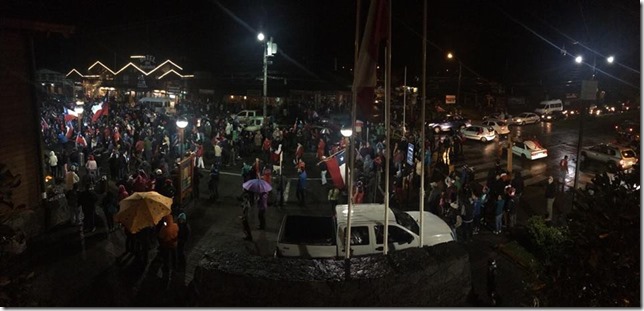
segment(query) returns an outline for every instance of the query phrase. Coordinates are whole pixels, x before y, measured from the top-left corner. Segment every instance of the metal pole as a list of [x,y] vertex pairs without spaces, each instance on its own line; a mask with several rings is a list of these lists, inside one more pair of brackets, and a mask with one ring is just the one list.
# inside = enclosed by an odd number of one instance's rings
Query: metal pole
[[404,83],[403,92],[404,90],[403,97],[403,119],[402,123],[403,125],[403,129],[407,128],[406,127],[405,121],[406,119],[406,99],[407,87],[406,83],[407,79],[407,66],[405,66],[404,69]]
[[422,61],[422,90],[421,88],[422,96],[421,121],[421,144],[420,148],[421,152],[421,167],[419,204],[420,208],[419,219],[420,226],[419,241],[419,247],[422,247],[424,242],[423,236],[424,228],[423,224],[424,222],[424,207],[425,185],[425,165],[424,161],[425,157],[425,123],[424,125],[426,109],[426,68],[427,26],[427,0],[424,0],[423,15],[423,33],[422,48],[423,52]]
[[264,45],[263,60],[263,116],[265,120],[267,113],[267,75],[268,57],[267,52],[268,54],[268,45],[272,43],[272,36],[268,43],[267,41]]
[[[580,116],[579,127],[578,143],[577,148],[577,159],[575,167],[574,185],[574,189],[578,189],[578,182],[579,170],[581,162],[580,163],[582,144],[583,130],[583,126],[586,113],[587,113],[587,109],[586,105],[587,101],[582,100],[582,107]],[[573,203],[575,200],[575,191],[573,191]],[[565,183],[565,178],[564,181]]]
[[184,152],[184,128],[180,128],[180,159],[183,160]]
[[392,149],[390,143],[391,130],[390,125],[390,111],[391,89],[391,44],[392,40],[391,33],[391,1],[388,1],[388,12],[387,43],[385,59],[386,63],[385,86],[385,114],[386,144],[385,148],[386,152],[385,181],[385,199],[384,203],[385,207],[384,228],[384,235],[383,243],[384,245],[383,252],[386,256],[388,253],[388,239],[389,205],[389,188],[390,166],[390,157]]
[[[352,185],[347,170],[345,172],[345,176],[348,182],[347,185],[348,189],[347,214],[347,226],[345,230],[345,258],[347,261],[347,265],[345,268],[349,273],[349,263],[351,248],[351,220],[352,208],[351,199]],[[358,53],[360,10],[360,0],[357,0],[356,5],[356,24],[354,46],[354,76],[358,58]],[[352,136],[355,125],[357,100],[357,92],[355,87],[353,87],[351,117],[352,121],[351,125],[352,131]],[[345,170],[350,165],[353,166],[353,160],[350,155],[349,161],[349,165],[345,164]],[[353,150],[353,140],[349,139],[350,154],[352,154],[351,150]],[[347,156],[345,151],[345,157]]]
[[459,105],[461,104],[460,95],[461,84],[462,70],[462,63],[459,57],[459,74],[458,78],[457,95],[457,100],[456,100]]
[[509,134],[508,132],[507,143],[508,141],[507,150],[507,169],[508,173],[512,173],[513,168],[513,164],[512,162],[513,158],[512,147],[512,132],[510,132]]

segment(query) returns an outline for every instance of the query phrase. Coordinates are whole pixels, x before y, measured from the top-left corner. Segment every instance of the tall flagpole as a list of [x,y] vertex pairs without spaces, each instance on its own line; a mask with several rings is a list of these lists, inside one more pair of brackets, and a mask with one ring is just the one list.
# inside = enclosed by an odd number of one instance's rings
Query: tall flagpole
[[405,124],[406,118],[406,99],[407,87],[406,83],[407,79],[407,66],[405,66],[404,69],[404,74],[403,99],[403,122],[402,120],[403,128],[403,133],[405,132],[406,128],[406,122]]
[[424,229],[423,225],[424,221],[425,175],[425,134],[425,126],[426,94],[426,69],[427,27],[427,0],[424,0],[423,15],[423,37],[422,42],[423,46],[422,49],[423,53],[422,60],[422,86],[421,90],[422,96],[421,121],[421,148],[420,146],[421,154],[421,159],[420,198],[419,206],[420,206],[419,220],[420,226],[420,243],[419,247],[422,247],[424,243],[423,239],[424,235]]
[[388,242],[389,202],[390,188],[389,184],[390,174],[390,158],[392,149],[390,142],[391,131],[390,124],[390,103],[391,81],[391,40],[392,42],[391,33],[391,1],[388,1],[387,16],[388,23],[387,30],[387,43],[385,59],[386,64],[385,85],[385,118],[386,140],[386,144],[385,148],[386,152],[385,162],[386,160],[385,171],[385,194],[384,203],[385,207],[384,228],[383,252],[385,256],[388,252]]
[[[346,268],[348,272],[349,267],[348,266],[351,253],[351,226],[352,204],[352,187],[353,185],[351,175],[354,171],[354,142],[353,135],[355,132],[357,97],[357,90],[355,86],[352,89],[352,97],[351,120],[352,137],[349,138],[349,173],[346,177],[347,192],[348,196],[347,203],[347,222],[345,237],[345,258],[348,262]],[[358,59],[359,29],[360,13],[360,0],[356,0],[356,20],[354,48],[354,76],[355,78]]]

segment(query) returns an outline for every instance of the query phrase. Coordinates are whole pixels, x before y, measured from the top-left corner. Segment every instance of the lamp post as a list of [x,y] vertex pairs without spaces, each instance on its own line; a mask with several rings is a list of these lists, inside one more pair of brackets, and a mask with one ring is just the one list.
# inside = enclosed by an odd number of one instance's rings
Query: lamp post
[[179,129],[180,141],[180,159],[183,160],[184,150],[183,151],[184,145],[184,130],[188,124],[188,122],[186,118],[182,116],[183,117],[179,117],[176,121],[177,128]]
[[82,132],[82,115],[84,111],[84,102],[80,100],[76,102],[76,106],[74,110],[78,116],[78,134],[76,140],[76,146],[78,150],[79,160],[79,171],[80,173],[80,168],[83,167],[83,159],[82,146],[79,146],[79,139]]
[[[268,58],[276,54],[277,50],[277,44],[273,43],[273,39],[274,38],[270,37],[269,41],[262,45],[264,46],[263,54],[263,117],[266,118],[267,114],[267,76]],[[265,41],[265,36],[262,32],[257,35],[257,39],[261,42]]]
[[[460,91],[461,87],[462,69],[462,63],[459,58],[458,60],[457,58],[459,66],[458,80],[457,91],[456,102],[460,104]],[[447,54],[447,58],[451,60],[452,59],[454,59],[454,55],[450,52]]]
[[[597,96],[598,87],[598,83],[595,76],[596,72],[596,57],[594,57],[592,71],[592,81],[582,81],[580,93],[580,99],[582,102],[582,108],[580,112],[579,123],[579,132],[577,150],[574,180],[573,185],[573,189],[577,189],[578,185],[579,170],[581,163],[581,153],[583,133],[583,127],[585,116],[588,111],[585,103],[588,101],[595,101]],[[574,61],[578,64],[583,64],[583,56],[577,56]],[[612,64],[615,59],[612,55],[606,58],[607,64]],[[573,202],[575,202],[575,191],[573,191]],[[565,178],[563,182],[565,183]]]
[[[349,175],[350,173],[348,169],[350,164],[345,162],[345,173],[348,199],[347,202],[347,222],[345,237],[345,259],[350,259],[351,234],[351,224],[352,202],[352,179]],[[343,127],[341,130],[341,135],[346,138],[350,140],[353,133],[352,127],[351,126],[347,127]],[[349,149],[349,154],[345,154],[345,158],[349,155],[349,161],[353,160],[352,159],[353,148],[350,148],[350,143],[347,149]]]

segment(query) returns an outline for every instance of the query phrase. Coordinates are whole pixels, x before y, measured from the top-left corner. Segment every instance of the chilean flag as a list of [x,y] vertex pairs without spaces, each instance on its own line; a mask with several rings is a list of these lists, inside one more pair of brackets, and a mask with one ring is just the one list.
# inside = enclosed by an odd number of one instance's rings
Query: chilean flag
[[325,160],[326,162],[327,169],[333,181],[335,187],[339,189],[345,188],[345,175],[346,159],[345,154],[346,156],[346,149],[339,152]]
[[380,43],[386,40],[388,36],[389,8],[389,0],[372,0],[370,6],[359,52],[353,83],[353,89],[357,95],[357,105],[359,117],[365,120],[371,120],[373,115],[375,98],[375,89],[377,81],[377,70],[378,56],[380,48]]
[[[109,106],[107,101],[106,99],[99,104],[99,105],[95,105],[92,109],[94,113],[92,117],[92,122],[96,122],[100,117],[104,115],[108,115],[109,111]],[[99,109],[97,106],[101,105]],[[96,110],[95,109],[96,106]]]
[[67,122],[72,120],[76,118],[78,118],[78,114],[73,110],[70,110],[65,107],[63,107],[64,113],[64,121]]

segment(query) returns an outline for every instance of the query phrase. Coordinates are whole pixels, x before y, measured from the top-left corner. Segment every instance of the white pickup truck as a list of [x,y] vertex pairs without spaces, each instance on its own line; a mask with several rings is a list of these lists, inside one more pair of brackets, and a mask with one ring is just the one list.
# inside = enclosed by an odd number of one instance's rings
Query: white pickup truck
[[[337,217],[325,215],[318,215],[307,212],[291,213],[284,216],[278,236],[275,257],[324,258],[341,258],[345,256],[345,238],[347,214],[347,205],[337,205],[336,210]],[[351,231],[351,256],[359,256],[383,253],[384,249],[384,204],[357,204],[352,206]],[[403,211],[389,208],[389,214],[388,233],[389,251],[418,247],[420,238],[419,211]],[[429,246],[457,240],[450,227],[439,217],[429,212],[424,212],[424,233],[423,246]]]
[[257,111],[253,110],[243,110],[239,112],[239,113],[231,115],[232,118],[237,118],[239,122],[244,124],[248,121],[259,116],[260,118],[261,116],[262,115],[257,115]]

